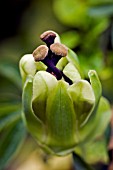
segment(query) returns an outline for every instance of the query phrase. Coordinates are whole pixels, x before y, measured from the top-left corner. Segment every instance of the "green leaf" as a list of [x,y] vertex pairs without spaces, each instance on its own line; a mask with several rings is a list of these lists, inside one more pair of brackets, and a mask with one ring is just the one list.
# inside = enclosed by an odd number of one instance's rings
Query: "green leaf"
[[0,135],[0,170],[3,170],[8,165],[15,155],[22,144],[24,140],[26,135],[24,134],[26,134],[25,129],[23,125],[23,122],[20,120],[17,121],[8,128],[3,131],[2,132]]
[[8,115],[4,116],[5,117],[0,118],[0,133],[4,128],[8,128],[9,126],[10,125],[16,121],[21,117],[20,112],[21,114],[21,110],[20,110],[13,112]]
[[81,26],[85,27],[88,25],[84,22],[88,21],[86,20],[87,18],[87,14],[86,16],[87,8],[87,3],[83,2],[85,1],[75,0],[77,1],[73,0],[54,0],[54,7],[53,5],[54,11],[57,17],[63,24],[71,26]]
[[95,17],[108,17],[112,15],[113,15],[113,4],[109,4],[111,5],[103,5],[89,8],[89,15]]
[[68,149],[75,147],[74,146],[77,142],[76,123],[76,117],[71,99],[68,94],[67,90],[68,84],[61,80],[59,82],[58,80],[58,85],[48,97],[47,104],[47,110],[46,114],[47,118],[48,136],[48,141],[47,145],[49,145],[55,152],[59,154],[63,154],[63,149],[65,153],[69,151]]
[[21,108],[21,104],[16,103],[18,104],[12,103],[0,103],[0,118],[3,117],[4,117],[14,112],[15,112]]
[[21,81],[20,77],[19,72],[18,72],[16,67],[14,67],[14,65],[9,64],[5,63],[1,63],[0,66],[0,74],[11,81],[13,84],[14,82],[14,86],[15,84],[17,88],[18,87],[20,90],[21,88]]
[[[95,137],[95,130],[94,133],[94,139],[92,140],[87,141],[87,143],[83,142],[80,146],[79,144],[75,149],[75,152],[83,157],[85,161],[89,163],[90,164],[96,164],[98,162],[102,162],[106,164],[108,164],[109,159],[108,152],[108,147],[110,139],[111,131],[110,122],[105,129],[101,134],[99,137],[98,132],[98,131],[100,132],[100,129],[98,127],[96,128],[97,134]],[[97,125],[101,124],[101,119],[99,123],[99,121],[96,123],[98,123]],[[107,117],[106,114],[105,116]],[[104,122],[103,125],[104,127]],[[106,124],[106,121],[105,122]]]
[[[15,104],[19,102],[20,104],[21,98],[21,88],[19,88],[10,80],[11,79],[3,75],[0,75],[1,82],[0,83],[0,104],[8,103],[11,104],[11,103]],[[17,81],[16,83],[18,83]]]
[[84,158],[81,158],[78,154],[74,153],[73,154],[74,166],[76,170],[95,170],[87,164],[83,159]]
[[113,50],[113,25],[112,23],[111,35],[111,40],[112,48]]
[[81,156],[88,164],[95,164],[99,162],[103,162],[103,163],[107,164],[109,159],[108,157],[108,153],[106,141],[105,136],[103,136],[99,138],[92,141],[86,142],[88,143],[83,143],[82,146],[79,146],[75,148],[75,152]]
[[[85,36],[85,41],[88,43],[84,43],[84,40],[83,42],[84,48],[92,48],[93,45],[95,41],[97,42],[99,38],[100,35],[108,28],[109,24],[109,22],[107,18],[104,18],[98,21],[97,19],[97,22],[94,26],[93,24],[93,28],[89,30]],[[94,57],[92,58],[93,62],[95,62],[94,59]],[[96,51],[96,55],[99,55],[97,53]],[[99,59],[99,56],[98,57]]]
[[62,44],[64,44],[69,48],[71,49],[76,47],[80,42],[80,38],[79,34],[75,31],[68,31],[61,34],[61,40]]
[[88,3],[91,5],[104,5],[105,3],[105,5],[109,4],[113,4],[113,1],[111,0],[94,0],[96,1],[92,0],[88,0]]

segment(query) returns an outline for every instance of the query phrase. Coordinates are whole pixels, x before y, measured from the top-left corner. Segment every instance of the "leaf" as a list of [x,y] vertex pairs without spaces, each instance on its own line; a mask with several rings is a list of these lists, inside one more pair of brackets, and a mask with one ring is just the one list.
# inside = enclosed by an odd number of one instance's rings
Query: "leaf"
[[97,17],[108,17],[112,15],[113,15],[113,4],[109,4],[111,5],[103,5],[89,8],[89,12],[88,10],[90,16]]
[[93,140],[94,141],[90,141],[86,143],[83,143],[82,146],[79,147],[79,146],[75,148],[75,152],[79,154],[80,156],[84,158],[85,161],[89,164],[93,164],[93,165],[99,162],[108,163],[108,153],[106,141],[105,136],[102,136],[101,138]]
[[26,136],[26,132],[24,126],[23,127],[23,123],[19,118],[19,120],[15,122],[15,123],[10,126],[10,128],[5,129],[0,135],[1,136],[0,143],[0,170],[3,170],[10,162],[14,156],[17,152],[17,151],[22,144]]
[[73,153],[74,166],[76,170],[95,170],[87,164],[79,155],[74,152]]
[[101,5],[106,4],[104,5],[109,4],[113,4],[113,1],[111,0],[94,0],[96,1],[92,0],[88,0],[88,3],[91,5]]
[[4,128],[8,128],[9,126],[10,125],[16,121],[21,117],[20,112],[21,114],[21,110],[20,110],[13,112],[8,115],[4,116],[5,117],[0,118],[0,133]]
[[21,108],[21,104],[16,103],[18,104],[14,103],[0,103],[0,118],[3,117],[7,116],[8,115],[13,112],[15,112]]
[[61,34],[61,40],[62,44],[65,44],[68,48],[72,48],[71,49],[76,47],[80,42],[80,38],[79,34],[75,31],[68,31]]
[[111,40],[112,50],[113,48],[113,25],[112,23],[111,35]]
[[[97,22],[94,26],[93,24],[93,28],[89,30],[85,36],[85,40],[87,43],[82,42],[84,46],[84,48],[92,48],[93,45],[96,40],[97,43],[97,39],[98,40],[100,35],[108,28],[109,24],[108,19],[104,18],[98,21],[97,19]],[[93,63],[94,61],[94,56],[93,58]],[[97,51],[96,54],[97,56]]]
[[77,1],[73,0],[55,0],[53,6],[54,4],[53,8],[55,13],[57,17],[63,24],[74,27],[75,26],[81,26],[85,27],[87,26],[86,22],[87,17],[86,13],[87,9],[87,3],[84,3],[84,1],[76,0]]
[[14,86],[15,84],[17,88],[18,87],[20,90],[21,88],[21,81],[19,73],[16,68],[17,67],[13,67],[15,66],[10,64],[5,63],[1,63],[0,66],[0,74],[11,81],[13,84],[14,82]]

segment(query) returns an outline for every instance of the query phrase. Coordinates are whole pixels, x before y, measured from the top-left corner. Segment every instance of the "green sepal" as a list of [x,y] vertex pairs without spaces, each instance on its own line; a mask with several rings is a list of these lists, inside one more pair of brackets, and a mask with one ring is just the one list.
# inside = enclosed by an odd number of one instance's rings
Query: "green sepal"
[[81,77],[77,69],[75,68],[77,67],[73,67],[75,66],[71,63],[69,63],[64,67],[63,72],[64,74],[74,82],[75,82],[81,79]]
[[73,153],[74,166],[76,170],[94,170],[81,156],[74,152]]
[[[109,136],[108,138],[106,134],[105,136],[106,131],[106,129],[108,134],[110,137],[110,132],[109,125],[111,117],[111,111],[109,102],[103,97],[101,97],[98,108],[95,118],[94,120],[93,118],[93,122],[89,122],[89,130],[87,127],[85,134],[88,130],[90,132],[86,140],[75,148],[75,151],[80,154],[80,155],[84,157],[85,160],[89,163],[94,164],[98,162],[98,161],[102,162],[107,163],[108,159],[108,153],[106,145],[107,146],[108,146]],[[95,149],[95,153],[94,151]]]
[[46,120],[46,106],[47,98],[49,94],[56,85],[57,84],[57,80],[54,76],[47,72],[43,71],[39,71],[39,73],[38,71],[34,77],[33,82],[33,96],[32,105],[34,113],[44,124]]
[[70,63],[72,63],[76,68],[80,74],[80,75],[83,79],[83,74],[79,64],[78,58],[76,54],[70,49],[68,49],[68,55],[66,57]]
[[47,108],[46,112],[47,120],[48,134],[48,138],[47,145],[55,152],[62,155],[67,153],[76,145],[78,140],[77,141],[76,123],[76,116],[74,110],[73,103],[67,92],[68,84],[62,80],[60,80],[57,85],[55,89],[53,91],[48,97],[47,104]]
[[[91,70],[90,70],[88,74],[90,79],[91,85],[94,93],[95,99],[95,103],[93,107],[93,109],[91,113],[92,114],[88,116],[90,117],[86,120],[86,122],[83,127],[82,127],[79,129],[80,137],[83,141],[83,139],[87,139],[90,140],[88,139],[93,138],[93,133],[94,127],[93,127],[95,119],[97,112],[98,106],[102,92],[102,89],[100,81],[96,72],[97,71]],[[91,137],[88,137],[89,136]]]
[[33,85],[33,80],[32,76],[28,76],[23,89],[22,101],[23,107],[22,105],[23,109],[23,118],[26,125],[29,131],[38,141],[42,141],[45,133],[44,132],[44,128],[41,121],[34,115],[32,108],[32,99],[33,93],[32,95],[33,91],[32,93]]
[[68,61],[66,57],[62,57],[58,62],[56,66],[59,70],[63,70],[66,65],[67,63],[68,65]]
[[32,54],[27,54],[23,56],[20,61],[19,64],[20,71],[23,83],[24,84],[28,75],[30,75],[34,76],[36,72],[36,68],[37,70],[36,66],[36,62],[35,62]]
[[40,62],[36,62],[36,65],[37,71],[43,70],[46,71],[47,67],[43,62],[39,61]]
[[79,80],[79,81],[75,83],[68,88],[68,91],[73,101],[75,111],[77,118],[77,125],[79,129],[84,123],[85,125],[85,123],[91,112],[94,104],[95,102],[94,94],[91,86],[88,81],[84,80]]
[[95,118],[93,122],[93,127],[92,125],[93,129],[93,133],[92,131],[93,135],[93,138],[100,138],[98,137],[102,136],[106,129],[110,121],[111,117],[111,110],[110,105],[107,99],[103,97],[101,97],[98,107]]
[[95,97],[95,105],[96,107],[99,102],[100,98],[102,94],[102,87],[98,76],[95,70],[90,70],[88,73],[88,75],[90,79],[91,85],[93,89]]

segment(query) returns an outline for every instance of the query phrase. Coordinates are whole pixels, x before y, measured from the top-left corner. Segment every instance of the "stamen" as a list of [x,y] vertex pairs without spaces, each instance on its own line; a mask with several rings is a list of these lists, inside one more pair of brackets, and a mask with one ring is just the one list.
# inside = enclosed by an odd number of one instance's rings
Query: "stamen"
[[33,52],[33,56],[36,62],[37,61],[41,61],[45,59],[48,54],[48,47],[45,45],[40,45],[40,46],[36,48]]
[[67,46],[66,48],[63,44],[57,43],[53,44],[50,46],[50,50],[46,45],[41,45],[38,47],[33,51],[33,55],[34,59],[36,62],[41,61],[48,67],[46,71],[54,75],[57,79],[58,80],[62,79],[63,76],[64,80],[70,84],[72,84],[72,81],[61,71],[55,66],[61,57],[62,57],[66,56],[68,51]]
[[45,45],[40,45],[40,46],[36,48],[33,52],[33,55],[34,59],[36,62],[41,61],[48,67],[49,71],[47,72],[51,72],[49,73],[53,72],[57,79],[60,80],[62,78],[62,74],[60,70],[58,68],[57,69],[53,63],[52,64],[51,58],[48,57],[48,47]]
[[66,56],[68,52],[68,48],[64,45],[60,43],[55,43],[50,46],[50,50],[57,56],[65,57]]
[[56,36],[55,32],[51,31],[47,31],[45,32],[40,35],[40,39],[46,43],[48,47],[55,42],[54,41],[54,40]]
[[52,57],[51,57],[54,64],[56,65],[61,58],[66,56],[68,52],[68,48],[64,45],[59,43],[55,43],[50,46],[50,50],[52,51]]

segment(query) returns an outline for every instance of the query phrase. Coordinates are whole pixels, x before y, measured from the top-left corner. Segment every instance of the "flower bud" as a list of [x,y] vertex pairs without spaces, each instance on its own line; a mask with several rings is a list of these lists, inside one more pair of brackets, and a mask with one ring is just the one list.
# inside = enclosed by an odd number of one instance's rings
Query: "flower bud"
[[[37,142],[46,152],[58,155],[64,155],[70,153],[74,151],[75,147],[82,143],[90,136],[91,136],[92,132],[96,126],[97,119],[101,119],[100,115],[98,115],[98,108],[102,91],[100,82],[97,74],[95,70],[90,70],[88,74],[90,82],[83,79],[83,76],[76,54],[72,51],[63,45],[58,43],[54,43],[53,40],[55,36],[53,32],[47,32],[40,36],[47,43],[49,36],[49,42],[53,43],[47,46],[43,45],[39,46],[35,51],[34,49],[33,55],[27,55],[23,57],[20,61],[20,69],[22,77],[24,77],[24,83],[22,99],[23,109],[23,118],[26,125],[29,131],[32,135],[37,141]],[[95,124],[92,127],[91,124]],[[61,57],[58,59],[59,55]],[[43,63],[45,67],[41,64]],[[100,131],[103,132],[103,129]]]

